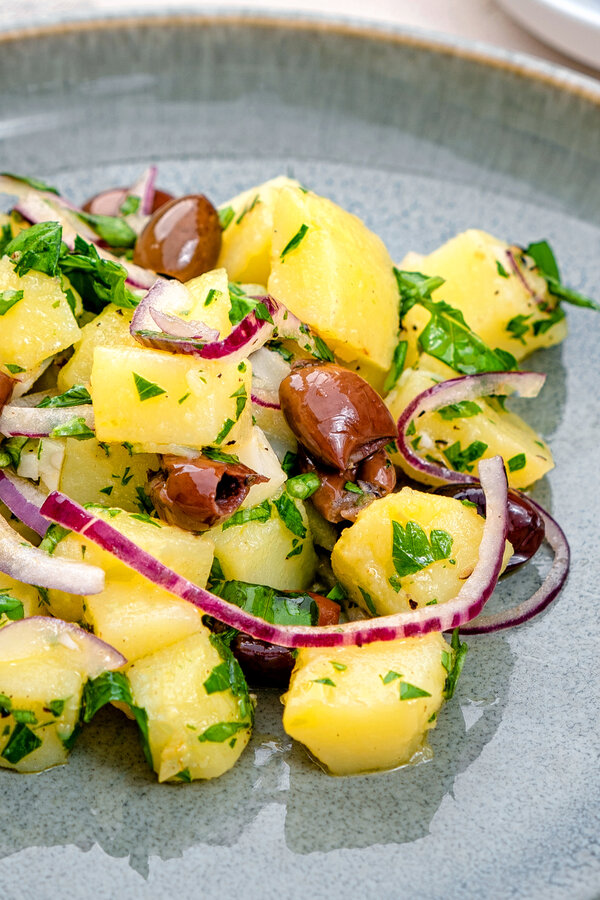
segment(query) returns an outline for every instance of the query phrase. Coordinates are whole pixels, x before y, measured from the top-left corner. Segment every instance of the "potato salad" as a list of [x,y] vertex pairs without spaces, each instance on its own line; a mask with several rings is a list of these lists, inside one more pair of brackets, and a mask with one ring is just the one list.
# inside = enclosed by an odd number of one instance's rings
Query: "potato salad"
[[[7,212],[0,219],[0,766],[31,773],[65,762],[79,734],[104,705],[136,721],[146,760],[161,782],[185,783],[219,776],[233,767],[251,739],[255,709],[265,689],[281,692],[284,728],[329,775],[385,771],[424,759],[428,736],[454,692],[468,651],[464,637],[519,625],[535,616],[557,596],[569,572],[569,548],[560,526],[526,492],[555,465],[547,442],[509,407],[511,393],[534,399],[546,377],[520,367],[529,354],[566,338],[565,302],[598,310],[596,303],[563,284],[553,252],[544,239],[522,248],[478,229],[466,230],[426,256],[409,247],[389,248],[354,215],[292,179],[279,176],[216,207],[203,193],[176,197],[156,187],[156,168],[149,167],[131,187],[109,187],[80,206],[37,178],[0,174]],[[528,562],[546,540],[554,559],[541,587],[517,606],[490,614],[484,609],[502,574]]]

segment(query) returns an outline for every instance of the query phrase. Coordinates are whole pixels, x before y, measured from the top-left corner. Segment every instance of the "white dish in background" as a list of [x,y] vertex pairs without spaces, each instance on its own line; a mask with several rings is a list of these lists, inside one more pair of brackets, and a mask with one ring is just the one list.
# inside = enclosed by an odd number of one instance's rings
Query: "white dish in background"
[[538,38],[579,61],[600,69],[600,0],[498,0],[499,4],[520,24]]

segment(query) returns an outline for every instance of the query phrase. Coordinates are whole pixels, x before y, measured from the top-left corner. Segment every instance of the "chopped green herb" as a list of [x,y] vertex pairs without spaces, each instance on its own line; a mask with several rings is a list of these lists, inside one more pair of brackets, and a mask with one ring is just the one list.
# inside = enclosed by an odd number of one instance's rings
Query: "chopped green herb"
[[219,577],[213,568],[211,572],[210,589],[219,596],[243,610],[270,623],[280,625],[316,625],[319,617],[319,610],[317,604],[309,594],[302,592],[283,592],[272,587],[239,581],[225,581],[223,577]]
[[322,684],[327,686],[336,687],[336,685],[333,681],[333,680],[327,677],[323,677],[325,678],[313,679],[311,683]]
[[407,682],[401,682],[400,687],[399,696],[401,701],[414,699],[424,697],[430,697],[431,693],[411,684]]
[[451,646],[453,651],[454,661],[450,669],[442,659],[442,662],[448,672],[444,687],[444,695],[447,701],[453,696],[457,682],[461,674],[468,648],[466,643],[460,641],[459,634],[459,629],[455,628],[452,635]]
[[407,436],[410,436],[416,433],[416,426],[414,420],[411,420],[408,425],[405,432]]
[[226,530],[231,527],[243,525],[254,521],[263,523],[267,521],[271,518],[271,505],[267,499],[260,504],[254,507],[247,509],[240,509],[224,522],[221,527],[222,531]]
[[239,464],[239,457],[233,454],[230,454],[218,449],[210,447],[204,447],[202,450],[202,454],[208,458],[214,461],[222,462],[226,464]]
[[444,449],[443,454],[454,470],[461,472],[465,471],[470,472],[474,469],[472,463],[481,458],[486,450],[488,445],[480,441],[475,441],[470,444],[463,451],[459,440],[445,450]]
[[285,558],[286,560],[302,554],[304,548],[304,544],[298,539],[294,538],[292,542],[292,550],[287,554]]
[[557,305],[550,313],[547,318],[537,320],[532,323],[532,328],[534,336],[544,334],[557,323],[565,318],[565,314],[560,305]]
[[50,438],[71,437],[80,440],[87,440],[95,437],[94,431],[87,425],[83,416],[75,416],[66,423],[55,427],[50,433]]
[[53,554],[58,544],[67,536],[71,533],[71,530],[56,524],[51,524],[48,528],[38,548],[45,551],[50,555]]
[[2,172],[1,175],[9,178],[34,188],[35,190],[49,192],[59,196],[59,191],[42,180],[32,177],[28,177],[6,172]]
[[247,722],[221,722],[210,726],[198,737],[199,742],[203,742],[222,743],[230,739],[233,735],[242,730],[249,728],[251,723]]
[[63,408],[84,405],[90,405],[92,402],[88,389],[81,385],[74,385],[62,394],[52,397],[46,397],[38,404],[38,408]]
[[422,437],[419,435],[411,441],[411,445],[414,450],[417,451],[420,445],[420,444]]
[[506,329],[514,339],[519,340],[524,346],[526,343],[524,336],[529,330],[529,320],[531,319],[531,315],[526,315],[520,314],[510,319],[506,325]]
[[141,512],[137,513],[131,513],[130,518],[152,525],[158,528],[162,528],[161,523],[155,518],[153,518],[145,512]]
[[132,375],[139,398],[142,402],[166,393],[166,391],[157,384],[150,381],[137,373],[133,372]]
[[141,198],[134,195],[127,195],[119,208],[120,213],[124,216],[132,215],[138,212],[141,204]]
[[384,393],[388,393],[394,387],[404,368],[409,343],[405,340],[400,340],[394,351],[391,368],[385,380],[383,388]]
[[385,676],[380,676],[381,679],[384,685],[386,685],[392,682],[397,679],[401,678],[402,676],[401,674],[393,670],[389,670]]
[[273,351],[278,353],[286,362],[291,362],[294,358],[294,354],[286,347],[285,347],[281,341],[273,340],[268,343],[268,348]]
[[245,206],[237,218],[235,224],[238,225],[242,222],[246,215],[254,209],[256,205],[260,202],[259,196],[260,195],[256,194],[251,202]]
[[144,513],[151,516],[155,513],[155,509],[151,499],[146,492],[143,486],[138,485],[135,489],[137,500],[135,501],[141,513]]
[[359,590],[368,609],[372,616],[377,616],[377,611],[375,605],[372,598],[370,594],[359,585]]
[[85,308],[93,312],[99,312],[110,302],[119,307],[134,309],[140,300],[126,288],[127,271],[119,263],[100,257],[95,246],[86,242],[77,235],[74,244],[74,250],[60,257],[59,263],[60,271],[67,276],[75,289],[81,295]]
[[385,449],[387,453],[391,455],[398,452],[398,450],[397,445],[395,441],[392,441],[385,445],[384,449]]
[[0,595],[0,618],[5,617],[12,621],[20,620],[24,618],[24,609],[22,601],[16,598],[11,597],[7,591],[3,591]]
[[239,419],[246,405],[247,401],[247,393],[245,385],[242,384],[230,397],[232,399],[236,398],[236,421]]
[[192,778],[189,769],[186,767],[179,772],[175,774],[174,778],[179,781],[185,783],[192,783]]
[[42,744],[41,740],[25,723],[19,722],[13,730],[6,745],[0,755],[10,763],[15,764],[39,748]]
[[467,418],[475,416],[482,412],[481,408],[476,402],[466,400],[436,410],[444,420],[450,420],[458,418]]
[[392,558],[399,579],[407,575],[414,574],[436,561],[446,559],[450,556],[453,540],[449,533],[440,529],[432,529],[428,538],[422,527],[416,521],[408,521],[405,527],[393,519],[392,524],[393,531]]
[[223,426],[218,434],[215,439],[215,444],[220,444],[227,436],[235,424],[234,420],[230,418],[227,418],[224,423]]
[[345,490],[359,495],[363,495],[364,491],[356,484],[348,480],[344,485]]
[[18,374],[26,371],[26,369],[16,364],[6,364],[5,366],[8,371],[12,374]]
[[4,254],[13,258],[15,271],[21,277],[32,269],[52,276],[56,275],[58,268],[58,263],[61,252],[62,228],[58,222],[43,222],[23,230],[16,235],[4,249]]
[[553,252],[547,241],[532,242],[523,252],[534,260],[541,276],[546,280],[549,291],[558,298],[574,305],[600,311],[600,304],[577,291],[564,285],[561,281],[559,269]]
[[38,720],[33,711],[16,709],[13,708],[12,713],[13,717],[16,722],[24,724],[32,725],[36,725]]
[[518,471],[526,467],[526,453],[521,453],[514,456],[507,461],[508,467],[510,472]]
[[127,450],[130,456],[134,455],[133,454],[133,445],[129,442],[123,442],[122,444],[123,448]]
[[280,259],[284,260],[287,255],[292,251],[297,248],[305,236],[308,230],[308,225],[302,224],[294,236],[290,239],[281,252]]
[[4,316],[7,312],[21,300],[23,299],[24,293],[22,290],[14,290],[8,289],[0,292],[0,316]]
[[221,291],[213,288],[209,290],[205,299],[204,303],[204,307],[208,307],[213,302],[217,299],[217,297],[221,295]]
[[103,241],[112,247],[123,248],[133,247],[137,239],[136,233],[131,227],[123,218],[89,213],[82,211],[78,211],[77,216],[90,225]]
[[48,708],[51,713],[57,718],[61,716],[63,712],[66,700],[64,699],[58,699],[52,701],[48,704]]
[[110,702],[117,701],[127,704],[138,725],[143,751],[148,764],[152,767],[152,757],[149,744],[148,719],[146,710],[134,704],[128,679],[124,673],[111,671],[103,673],[95,679],[91,679],[86,682],[83,693],[83,721],[88,724],[97,712],[104,706]]
[[461,502],[463,506],[478,509],[477,504],[467,499],[462,499]]
[[220,224],[223,231],[227,229],[233,219],[235,214],[233,209],[230,205],[220,209],[218,213]]
[[496,265],[497,271],[500,276],[504,278],[508,278],[509,274],[499,260],[496,260]]
[[314,473],[305,473],[288,479],[285,486],[287,493],[292,497],[304,500],[313,495],[320,488],[320,478]]
[[283,459],[282,464],[282,468],[288,477],[290,476],[296,465],[297,461],[297,454],[287,450]]
[[335,670],[339,672],[346,671],[348,667],[344,664],[336,661],[334,660],[330,660],[330,663]]
[[300,511],[293,501],[284,493],[278,498],[272,501],[277,510],[282,521],[293,534],[300,538],[305,538],[307,532]]
[[128,465],[125,469],[123,474],[121,478],[121,484],[125,486],[131,481],[133,477],[133,473],[130,474],[130,468]]
[[438,604],[438,600],[435,598],[426,603],[425,605],[427,606],[436,605]]

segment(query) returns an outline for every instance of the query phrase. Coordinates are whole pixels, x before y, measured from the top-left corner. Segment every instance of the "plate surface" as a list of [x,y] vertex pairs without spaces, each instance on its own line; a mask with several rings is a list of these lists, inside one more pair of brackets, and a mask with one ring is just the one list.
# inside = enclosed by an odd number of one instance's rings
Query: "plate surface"
[[[573,548],[573,570],[562,596],[543,616],[513,632],[471,639],[464,674],[432,737],[433,761],[379,776],[333,779],[322,774],[282,732],[278,696],[260,695],[255,736],[236,768],[217,781],[186,786],[158,785],[144,763],[131,726],[115,711],[105,712],[84,732],[67,766],[32,777],[0,770],[0,885],[6,898],[219,897],[400,898],[595,898],[600,893],[598,740],[599,650],[597,531],[600,318],[577,309],[569,310],[571,334],[565,345],[535,356],[531,367],[549,372],[541,400],[517,407],[550,441],[558,467],[534,492],[565,527]],[[90,26],[2,40],[0,56],[0,168],[47,177],[79,201],[105,186],[127,183],[149,160],[160,163],[160,185],[173,191],[206,191],[216,202],[258,181],[285,171],[364,217],[399,261],[409,249],[427,252],[467,226],[482,227],[520,244],[547,237],[555,247],[566,281],[592,294],[600,283],[600,94],[591,82],[499,53],[488,56],[407,36],[291,22],[192,19]],[[540,579],[537,565],[509,581],[502,592],[524,597]]]

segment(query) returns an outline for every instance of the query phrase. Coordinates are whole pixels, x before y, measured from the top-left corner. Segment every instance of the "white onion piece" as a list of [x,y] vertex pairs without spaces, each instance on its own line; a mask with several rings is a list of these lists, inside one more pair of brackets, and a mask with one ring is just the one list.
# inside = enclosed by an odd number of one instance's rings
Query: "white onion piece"
[[521,624],[531,619],[546,608],[555,598],[561,590],[568,576],[570,565],[570,548],[564,533],[556,521],[538,504],[527,496],[528,502],[532,504],[543,519],[545,528],[545,538],[555,554],[552,565],[541,586],[526,600],[511,609],[488,615],[480,615],[460,630],[466,634],[481,634],[501,630]]
[[104,588],[105,577],[102,568],[52,556],[30,544],[9,525],[4,518],[0,516],[0,571],[23,583],[84,595],[100,593]]
[[478,615],[494,590],[502,565],[508,522],[506,474],[501,456],[479,462],[480,481],[485,495],[487,512],[477,563],[456,597],[446,603],[388,616],[334,626],[299,627],[273,625],[244,611],[189,581],[165,565],[120,533],[109,523],[97,518],[64,495],[57,492],[50,494],[40,512],[54,521],[84,536],[157,585],[200,608],[206,613],[226,624],[259,639],[288,647],[358,645],[453,629]]
[[0,473],[0,501],[23,523],[38,534],[43,537],[51,522],[40,514],[39,510],[47,495],[29,482],[3,469]]
[[472,474],[467,472],[458,472],[437,464],[425,461],[413,450],[407,439],[406,430],[412,421],[417,422],[420,416],[446,406],[491,395],[504,395],[517,391],[521,397],[531,398],[537,396],[546,379],[545,374],[530,372],[492,372],[459,377],[438,383],[427,389],[412,400],[398,419],[398,448],[409,470],[408,474],[416,480],[423,480],[423,475],[434,484],[471,482],[473,478]]
[[81,668],[88,678],[95,678],[104,671],[111,671],[122,667],[127,661],[123,655],[113,647],[77,625],[49,616],[34,616],[8,624],[0,630],[0,662],[11,662],[36,656],[53,646],[60,645],[81,654]]
[[252,368],[252,402],[264,408],[280,409],[279,394],[279,387],[282,380],[291,372],[291,366],[283,359],[279,353],[270,350],[266,347],[262,347],[250,357]]
[[26,436],[31,438],[48,437],[55,428],[66,425],[74,418],[83,418],[87,426],[93,430],[94,424],[93,407],[88,404],[63,408],[59,407],[31,408],[9,404],[5,406],[0,415],[0,434],[7,436]]
[[[16,382],[12,392],[11,402],[21,398],[33,385],[52,363],[54,357],[50,357],[41,363],[37,368],[13,377]],[[19,380],[20,377],[24,380]]]

